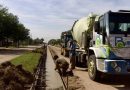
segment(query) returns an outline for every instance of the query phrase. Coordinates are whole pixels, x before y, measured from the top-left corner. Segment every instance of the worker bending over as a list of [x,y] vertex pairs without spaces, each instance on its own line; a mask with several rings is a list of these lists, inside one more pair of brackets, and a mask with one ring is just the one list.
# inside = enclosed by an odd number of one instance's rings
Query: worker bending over
[[67,69],[69,68],[69,63],[63,58],[59,58],[56,54],[54,57],[55,63],[56,65],[55,70],[59,70],[60,74],[62,74],[64,77],[67,73]]

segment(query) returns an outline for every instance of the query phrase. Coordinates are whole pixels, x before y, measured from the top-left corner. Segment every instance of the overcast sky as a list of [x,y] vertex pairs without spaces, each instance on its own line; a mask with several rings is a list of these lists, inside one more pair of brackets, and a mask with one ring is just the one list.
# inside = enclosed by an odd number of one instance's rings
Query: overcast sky
[[90,13],[92,12],[95,13],[102,14],[110,10],[115,11],[117,11],[121,9],[125,9],[130,10],[130,0],[0,0],[0,4],[1,4],[9,9],[9,13],[10,12],[18,16],[21,23],[22,22],[26,27],[26,28],[30,29],[31,36],[34,38],[39,37],[39,38],[43,37],[47,42],[49,39],[56,38],[60,38],[60,33],[63,31],[69,30],[72,26],[74,21],[82,17],[86,16]]

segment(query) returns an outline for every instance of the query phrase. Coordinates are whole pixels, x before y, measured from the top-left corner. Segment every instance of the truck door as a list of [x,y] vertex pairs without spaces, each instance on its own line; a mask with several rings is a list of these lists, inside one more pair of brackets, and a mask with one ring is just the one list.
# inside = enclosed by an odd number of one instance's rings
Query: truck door
[[106,30],[106,20],[104,16],[100,18],[100,34],[99,32],[101,41],[102,44],[106,44],[106,35],[107,37]]

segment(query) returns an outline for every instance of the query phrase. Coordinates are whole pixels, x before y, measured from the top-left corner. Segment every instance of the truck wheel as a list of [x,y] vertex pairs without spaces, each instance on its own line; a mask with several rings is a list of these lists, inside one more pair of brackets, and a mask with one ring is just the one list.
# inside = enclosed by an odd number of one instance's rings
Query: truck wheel
[[90,55],[88,62],[88,74],[91,80],[96,81],[98,81],[100,79],[100,75],[101,73],[97,70],[96,63],[96,59],[95,55]]

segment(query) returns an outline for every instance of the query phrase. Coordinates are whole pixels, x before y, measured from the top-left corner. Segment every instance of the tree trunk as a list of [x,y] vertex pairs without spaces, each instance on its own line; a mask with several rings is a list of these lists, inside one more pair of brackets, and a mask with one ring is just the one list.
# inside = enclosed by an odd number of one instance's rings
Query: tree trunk
[[18,39],[17,46],[19,49],[19,44],[20,46],[19,41]]
[[8,48],[9,47],[8,38],[6,40],[6,48]]

